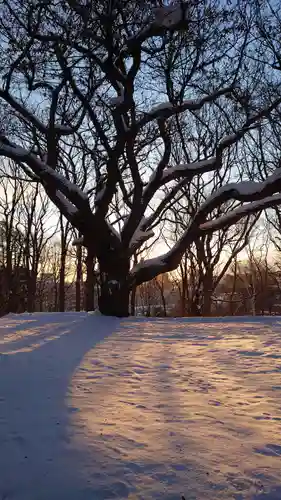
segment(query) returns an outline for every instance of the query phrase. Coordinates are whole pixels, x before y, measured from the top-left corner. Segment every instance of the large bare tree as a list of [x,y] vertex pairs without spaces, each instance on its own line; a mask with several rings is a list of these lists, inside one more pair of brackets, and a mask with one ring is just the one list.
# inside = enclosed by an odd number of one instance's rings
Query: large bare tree
[[[179,190],[193,178],[223,168],[225,153],[231,148],[237,148],[259,123],[265,120],[281,101],[279,96],[260,96],[251,107],[251,97],[245,95],[241,73],[245,79],[246,66],[244,62],[253,30],[246,8],[238,8],[235,1],[228,3],[212,0],[170,2],[134,0],[83,0],[35,1],[2,0],[0,20],[1,51],[0,66],[2,81],[0,89],[0,114],[1,118],[0,155],[14,160],[34,180],[40,181],[49,197],[67,220],[81,234],[80,243],[87,248],[89,260],[97,258],[101,279],[100,309],[103,314],[127,316],[130,290],[135,286],[177,267],[185,250],[204,232],[231,225],[244,216],[280,202],[281,171],[276,169],[263,183],[246,182],[226,184],[206,199],[171,250],[157,258],[142,262],[131,269],[132,257],[153,234],[164,212]],[[214,145],[214,154],[208,156],[202,151],[199,160],[181,164],[173,163],[173,121],[188,113],[198,120],[203,107],[219,105],[221,109],[241,104],[241,112],[235,123],[229,124],[229,133]],[[231,199],[238,200],[232,211],[214,221],[207,220],[210,213]],[[76,150],[75,162],[66,160],[71,148]],[[86,172],[86,181],[81,189],[81,178]]]

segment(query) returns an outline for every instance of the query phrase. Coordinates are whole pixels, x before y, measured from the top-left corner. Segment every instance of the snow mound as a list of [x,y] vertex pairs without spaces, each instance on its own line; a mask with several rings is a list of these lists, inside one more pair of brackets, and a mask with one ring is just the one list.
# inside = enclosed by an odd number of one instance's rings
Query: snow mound
[[102,314],[99,309],[96,309],[92,311],[88,311],[88,314],[94,316],[102,316]]

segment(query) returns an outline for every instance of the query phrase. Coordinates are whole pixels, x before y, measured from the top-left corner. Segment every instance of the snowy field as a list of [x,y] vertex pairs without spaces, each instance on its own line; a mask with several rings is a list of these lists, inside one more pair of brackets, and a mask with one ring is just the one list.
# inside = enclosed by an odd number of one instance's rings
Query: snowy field
[[187,500],[247,499],[281,500],[281,318],[221,320],[214,321],[129,319],[124,321],[91,316],[84,313],[60,314],[10,315],[0,320],[0,500],[102,500],[109,499],[180,500],[183,494]]

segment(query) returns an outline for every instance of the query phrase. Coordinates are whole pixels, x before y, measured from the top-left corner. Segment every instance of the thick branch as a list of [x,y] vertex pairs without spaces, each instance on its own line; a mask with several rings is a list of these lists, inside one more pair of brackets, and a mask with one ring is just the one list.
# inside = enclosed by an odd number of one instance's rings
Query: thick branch
[[271,196],[263,198],[257,201],[250,203],[244,205],[226,214],[213,221],[209,221],[205,223],[200,225],[200,229],[206,232],[211,232],[215,231],[219,229],[226,228],[238,222],[241,218],[261,211],[281,204],[281,194],[276,194]]
[[[42,122],[29,110],[9,93],[7,91],[0,89],[0,97],[4,100],[16,111],[25,119],[35,127],[39,131],[43,134],[46,135],[48,131],[48,127]],[[66,135],[70,135],[73,133],[73,129],[69,127],[60,125],[54,125],[54,129],[55,133],[61,136]]]
[[80,188],[55,171],[31,152],[12,143],[2,136],[0,139],[0,156],[5,156],[10,158],[17,163],[23,162],[40,178],[41,182],[60,190],[63,194],[66,197],[79,209],[89,205],[88,197]]
[[[238,183],[231,183],[221,187],[213,195],[209,196],[202,206],[200,208],[196,216],[198,218],[203,219],[216,208],[222,204],[232,199],[243,202],[252,202],[256,200],[260,200],[267,199],[273,195],[276,191],[280,191],[281,187],[281,169],[276,169],[266,180],[262,182],[246,181]],[[205,224],[213,224],[217,221],[210,221]],[[230,216],[231,212],[224,216],[226,217]],[[244,207],[240,207],[236,210],[242,209]],[[220,218],[216,220],[222,219]]]
[[213,102],[220,97],[233,91],[233,87],[228,87],[219,90],[209,95],[205,96],[201,99],[187,100],[180,104],[176,105],[169,102],[163,103],[159,105],[154,107],[148,112],[143,115],[136,125],[136,127],[139,131],[143,126],[156,119],[167,119],[175,115],[182,113],[186,111],[195,111],[199,110],[207,103]]

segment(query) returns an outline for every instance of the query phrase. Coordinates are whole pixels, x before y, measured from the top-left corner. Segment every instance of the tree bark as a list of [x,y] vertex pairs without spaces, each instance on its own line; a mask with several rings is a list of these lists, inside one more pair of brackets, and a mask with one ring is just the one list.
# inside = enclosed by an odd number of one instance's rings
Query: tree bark
[[200,296],[199,292],[196,292],[191,298],[189,310],[189,315],[192,317],[200,317],[201,315],[200,304]]
[[94,266],[94,255],[92,251],[88,249],[87,253],[86,262],[86,273],[85,294],[85,309],[86,311],[90,311],[94,309],[94,287],[95,283]]
[[[130,312],[131,316],[135,316],[136,308],[136,304],[137,286],[135,285],[133,285],[131,290],[130,297]],[[134,254],[133,259],[133,265],[136,266],[138,262],[137,254]]]
[[128,282],[130,264],[129,263],[129,258],[122,256],[121,257],[109,251],[106,256],[103,255],[99,260],[101,280],[101,291],[99,299],[99,309],[102,314],[110,316],[123,317],[129,317],[129,302],[130,290]]
[[212,297],[211,299],[212,293],[212,291],[210,290],[205,290],[203,295],[203,299],[202,316],[206,317],[211,316],[212,302]]

